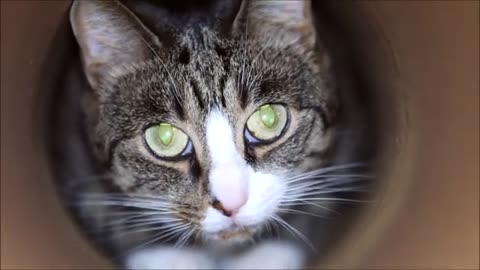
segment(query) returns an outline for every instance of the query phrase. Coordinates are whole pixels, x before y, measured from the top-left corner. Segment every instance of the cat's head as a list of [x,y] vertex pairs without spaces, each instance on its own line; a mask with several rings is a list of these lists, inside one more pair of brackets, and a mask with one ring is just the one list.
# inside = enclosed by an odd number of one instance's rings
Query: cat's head
[[335,111],[335,98],[329,76],[327,54],[318,50],[309,1],[255,1],[243,3],[232,20],[222,20],[222,27],[193,27],[178,31],[168,37],[156,36],[132,13],[118,2],[76,1],[72,8],[71,20],[74,33],[80,46],[85,74],[96,96],[98,108],[91,137],[100,159],[109,165],[112,184],[118,187],[129,200],[122,199],[125,205],[155,211],[159,221],[181,228],[185,231],[193,230],[204,238],[236,242],[248,239],[295,201],[299,186],[292,185],[295,174],[320,167],[322,160],[317,157],[331,145]]

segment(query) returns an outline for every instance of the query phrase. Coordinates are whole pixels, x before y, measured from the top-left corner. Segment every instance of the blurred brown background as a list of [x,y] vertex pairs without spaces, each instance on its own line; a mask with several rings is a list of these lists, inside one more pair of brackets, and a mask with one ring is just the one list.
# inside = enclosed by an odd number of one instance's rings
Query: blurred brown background
[[[402,109],[396,112],[403,122],[399,124],[401,136],[394,143],[400,154],[392,160],[391,170],[385,174],[389,184],[385,191],[381,207],[373,210],[363,224],[330,259],[326,265],[333,268],[380,268],[479,269],[479,1],[357,1],[350,8],[362,14],[357,20],[359,35],[377,33],[383,36],[382,43],[391,56],[388,62],[380,52],[370,51],[372,73],[386,81],[385,96],[394,90]],[[34,268],[59,269],[78,269],[110,267],[79,235],[59,204],[47,165],[46,157],[33,122],[37,121],[35,107],[42,95],[37,84],[45,73],[46,53],[70,3],[61,1],[1,1],[1,267],[7,269],[30,269]]]

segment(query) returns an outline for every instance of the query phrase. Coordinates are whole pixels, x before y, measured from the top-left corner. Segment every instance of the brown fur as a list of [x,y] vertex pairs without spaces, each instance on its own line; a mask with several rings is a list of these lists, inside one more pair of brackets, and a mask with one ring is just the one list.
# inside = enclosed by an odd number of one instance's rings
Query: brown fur
[[[213,23],[193,27],[188,24],[183,29],[163,28],[157,25],[148,29],[137,16],[119,2],[100,2],[76,1],[71,16],[72,27],[80,48],[85,75],[93,93],[83,90],[85,101],[82,111],[88,121],[84,121],[89,144],[94,151],[94,157],[104,175],[108,176],[96,190],[102,192],[112,189],[132,197],[156,197],[171,203],[173,212],[187,224],[197,226],[206,209],[213,201],[208,188],[209,159],[205,136],[205,117],[214,108],[220,108],[228,117],[235,131],[236,144],[246,160],[258,171],[273,172],[306,171],[319,168],[326,162],[330,163],[336,137],[338,107],[340,106],[331,70],[329,54],[316,36],[309,5],[304,12],[293,17],[288,8],[269,13],[265,8],[273,8],[260,2],[245,2],[241,5],[231,4],[238,14],[232,17],[230,12]],[[246,120],[258,107],[267,103],[280,103],[288,108],[290,117],[288,130],[272,144],[258,146],[248,145],[243,138]],[[159,159],[149,152],[142,138],[145,128],[161,122],[169,122],[187,133],[193,144],[195,154],[186,159],[172,161]],[[117,233],[128,231],[120,226],[109,236],[103,235],[110,244],[121,250],[149,239],[149,233],[115,239]],[[104,214],[110,207],[99,207],[94,211],[85,208],[80,216],[94,227],[100,227],[110,220]],[[230,22],[229,27],[219,26],[219,22]],[[147,13],[143,13],[143,21],[149,21]]]

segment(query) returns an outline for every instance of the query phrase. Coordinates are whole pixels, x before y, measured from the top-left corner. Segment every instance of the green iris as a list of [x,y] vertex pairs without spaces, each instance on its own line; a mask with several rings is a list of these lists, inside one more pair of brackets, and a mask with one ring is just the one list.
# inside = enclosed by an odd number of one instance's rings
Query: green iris
[[270,128],[274,127],[274,126],[277,122],[277,114],[273,107],[272,106],[267,104],[260,107],[259,114],[260,114],[260,118],[265,127]]
[[164,146],[168,146],[172,141],[173,140],[174,132],[172,125],[167,123],[163,123],[159,125],[158,130],[158,134],[160,141]]
[[246,126],[251,135],[259,140],[269,141],[276,138],[280,136],[282,132],[285,128],[287,123],[288,115],[286,107],[282,105],[278,104],[266,104],[261,106],[251,115],[247,121]]
[[173,157],[181,154],[187,146],[189,141],[189,137],[181,130],[174,126],[168,123],[160,123],[160,124],[152,126],[146,129],[144,136],[146,143],[150,150],[154,152],[157,156],[164,157]]

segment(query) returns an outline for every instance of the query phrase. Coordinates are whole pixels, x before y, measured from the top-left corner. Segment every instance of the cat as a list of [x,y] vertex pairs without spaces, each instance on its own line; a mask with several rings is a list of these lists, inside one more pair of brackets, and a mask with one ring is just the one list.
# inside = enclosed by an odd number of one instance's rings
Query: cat
[[[74,144],[68,146],[71,151],[86,151],[85,157],[91,155],[90,167],[102,173],[85,182],[94,183],[85,192],[75,188],[74,208],[81,223],[100,232],[99,241],[113,249],[125,268],[135,269],[298,269],[306,267],[320,238],[324,238],[329,229],[318,216],[330,216],[338,192],[356,190],[349,184],[365,175],[349,175],[347,170],[361,167],[364,163],[348,163],[344,157],[362,137],[345,142],[340,132],[342,107],[347,103],[342,101],[332,69],[331,55],[318,36],[310,1],[245,1],[199,1],[213,6],[216,12],[202,17],[179,16],[173,19],[149,2],[120,1],[73,1],[69,20],[79,49],[85,84],[77,84],[79,96],[62,105],[67,109],[81,102],[81,115],[78,121],[64,120],[72,129],[72,137],[84,134],[88,150]],[[72,170],[83,171],[82,162],[75,160],[68,165]]]

